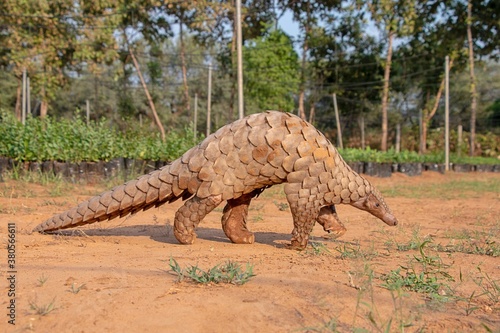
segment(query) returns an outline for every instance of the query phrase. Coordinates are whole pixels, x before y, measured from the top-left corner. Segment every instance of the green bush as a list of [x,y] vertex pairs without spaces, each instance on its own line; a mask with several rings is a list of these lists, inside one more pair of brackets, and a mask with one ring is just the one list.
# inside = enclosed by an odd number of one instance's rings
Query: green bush
[[[389,163],[445,163],[444,153],[432,153],[424,155],[419,155],[417,152],[405,150],[397,153],[392,149],[385,152],[370,149],[369,146],[366,150],[351,148],[339,149],[339,152],[346,162],[366,162]],[[479,157],[472,157],[454,154],[450,154],[450,162],[457,164],[472,164],[476,165],[481,164],[500,164],[499,160],[495,158]]]
[[28,117],[25,126],[18,122],[12,114],[4,112],[0,114],[0,156],[8,157],[22,162],[27,161],[43,161],[54,160],[72,162],[90,161],[108,161],[114,158],[120,157],[150,160],[174,160],[195,144],[194,135],[190,129],[177,130],[167,133],[167,139],[163,143],[158,133],[142,128],[121,132],[109,126],[105,120],[93,122],[88,126],[81,117],[77,116],[71,120],[63,119],[59,120],[49,117],[44,119]]
[[[179,130],[167,131],[167,137],[164,143],[157,131],[152,132],[146,128],[137,128],[137,124],[130,124],[131,130],[123,132],[109,126],[105,120],[94,122],[87,126],[84,120],[78,115],[71,120],[63,119],[58,120],[48,117],[44,119],[28,117],[24,126],[10,113],[0,112],[0,156],[8,157],[22,162],[27,161],[35,161],[39,162],[53,160],[72,162],[82,162],[108,161],[114,158],[121,157],[134,159],[171,161],[177,158],[196,144],[193,131],[189,127]],[[407,150],[397,153],[392,149],[386,152],[370,149],[363,149],[346,148],[338,151],[347,162],[411,163],[413,162],[444,163],[444,153],[432,153],[420,156],[417,152]],[[467,157],[464,153],[451,155],[450,162],[464,164],[499,164],[497,158]],[[493,147],[494,139],[488,138],[489,147]],[[483,147],[488,146],[483,142]]]

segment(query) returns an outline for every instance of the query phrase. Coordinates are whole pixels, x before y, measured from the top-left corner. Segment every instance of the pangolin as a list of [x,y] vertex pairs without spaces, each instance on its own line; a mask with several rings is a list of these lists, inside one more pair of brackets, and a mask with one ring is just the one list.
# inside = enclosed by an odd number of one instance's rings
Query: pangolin
[[295,115],[275,110],[251,115],[224,126],[170,164],[89,199],[76,207],[55,216],[38,225],[33,231],[48,232],[124,216],[182,198],[185,202],[174,215],[174,235],[181,244],[192,244],[196,238],[195,229],[204,217],[221,203],[227,201],[221,221],[223,230],[233,243],[254,243],[254,235],[248,230],[246,221],[250,202],[265,189],[276,184],[285,183],[284,190],[293,218],[294,227],[292,232],[291,247],[297,249],[305,248],[315,222],[321,224],[326,231],[333,232],[334,236],[341,236],[346,230],[338,218],[335,208],[335,204],[348,204],[370,213],[390,225],[396,225],[398,221],[392,213],[379,192],[364,178],[352,170],[325,136],[313,126]]

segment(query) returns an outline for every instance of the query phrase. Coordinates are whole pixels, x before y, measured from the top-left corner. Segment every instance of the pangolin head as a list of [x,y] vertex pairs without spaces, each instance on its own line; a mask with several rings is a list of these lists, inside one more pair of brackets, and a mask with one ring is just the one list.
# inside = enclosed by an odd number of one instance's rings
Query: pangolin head
[[393,226],[397,225],[398,221],[389,208],[385,202],[382,196],[379,191],[372,186],[369,193],[355,201],[351,201],[350,204],[359,209],[365,210],[380,219],[388,225]]

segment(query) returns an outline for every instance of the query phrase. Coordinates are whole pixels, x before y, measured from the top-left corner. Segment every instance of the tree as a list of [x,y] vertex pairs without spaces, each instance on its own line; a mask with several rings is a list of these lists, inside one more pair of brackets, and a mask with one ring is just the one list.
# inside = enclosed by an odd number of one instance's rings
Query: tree
[[336,0],[319,1],[313,0],[288,0],[280,3],[280,5],[283,9],[288,9],[292,11],[295,21],[299,22],[302,32],[301,40],[302,38],[301,66],[298,104],[299,116],[306,120],[305,107],[307,72],[307,61],[310,45],[311,34],[317,26],[318,20],[325,17],[329,12],[339,7],[342,1]]
[[[22,2],[11,0],[5,0],[0,6],[0,10],[3,14],[3,44],[7,51],[3,53],[3,57],[13,69],[14,74],[18,79],[18,91],[20,91],[22,73],[24,69],[28,72],[35,94],[41,98],[41,116],[46,116],[49,101],[53,99],[56,90],[67,82],[63,69],[66,65],[70,64],[74,54],[76,45],[76,33],[75,28],[70,19],[73,8],[73,1],[65,0],[55,2],[43,0]],[[20,105],[20,93],[18,94],[16,105]]]
[[309,67],[314,79],[309,88],[313,97],[317,96],[316,120],[317,126],[327,133],[335,128],[334,118],[332,114],[332,93],[336,93],[339,107],[341,113],[343,132],[352,138],[354,132],[358,133],[358,122],[359,126],[360,140],[353,144],[364,147],[363,135],[366,124],[371,125],[373,117],[378,111],[378,107],[374,101],[378,100],[381,87],[383,71],[379,60],[383,45],[375,38],[366,33],[367,29],[364,18],[365,13],[352,6],[343,7],[340,15],[336,15],[326,20],[325,30],[316,29],[310,41],[311,46]]
[[387,52],[385,62],[384,79],[384,83],[382,95],[382,104],[381,106],[382,120],[381,150],[386,152],[388,137],[388,112],[389,86],[390,75],[393,50],[393,44],[395,36],[403,37],[409,34],[413,31],[416,16],[414,0],[376,0],[368,2],[368,7],[373,17],[380,29],[386,33],[387,41]]
[[467,38],[469,58],[470,83],[471,105],[470,132],[470,156],[474,156],[475,146],[476,123],[477,105],[477,98],[476,81],[474,69],[474,50],[472,32],[472,4],[471,0],[468,0],[467,9]]
[[294,96],[299,82],[298,77],[298,57],[293,48],[293,43],[290,37],[281,30],[274,29],[268,26],[265,30],[264,37],[251,40],[244,49],[244,69],[245,91],[251,114],[255,111],[274,109],[286,111],[291,111],[294,107]]

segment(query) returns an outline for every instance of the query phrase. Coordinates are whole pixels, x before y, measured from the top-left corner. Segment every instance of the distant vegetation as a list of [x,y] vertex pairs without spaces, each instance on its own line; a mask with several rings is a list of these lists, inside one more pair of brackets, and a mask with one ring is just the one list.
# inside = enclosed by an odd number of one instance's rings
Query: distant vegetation
[[[442,151],[444,123],[444,91],[445,57],[450,59],[450,126],[455,144],[459,125],[463,130],[462,155],[497,157],[500,153],[500,34],[498,30],[498,0],[459,0],[329,1],[307,0],[293,1],[242,1],[242,47],[244,110],[246,115],[271,109],[292,112],[312,123],[334,141],[338,135],[334,112],[333,93],[337,101],[344,146],[350,148],[369,147],[386,151],[395,145],[399,127],[401,149],[423,153]],[[89,110],[90,118],[105,128],[103,121],[124,130],[144,124],[153,125],[147,129],[173,135],[192,123],[195,109],[198,113],[197,131],[204,131],[209,120],[214,130],[237,119],[237,57],[234,1],[121,0],[117,1],[47,0],[34,1],[2,0],[0,4],[0,108],[22,119],[23,73],[29,78],[30,102],[26,109],[34,116],[72,119],[76,109]],[[91,150],[73,158],[109,158],[116,153],[85,146]],[[211,96],[211,119],[207,120],[208,96]]]
[[[156,131],[151,131],[149,126],[140,127],[133,130],[121,131],[108,125],[105,120],[96,123],[92,122],[88,127],[79,115],[72,120],[64,119],[57,121],[50,117],[42,119],[29,117],[25,125],[17,121],[12,114],[2,113],[0,124],[0,157],[7,157],[21,162],[42,161],[90,162],[105,161],[120,157],[143,160],[166,161],[171,161],[177,158],[190,148],[196,145],[201,139],[195,140],[192,130],[188,127],[168,132],[166,141],[162,142],[159,135]],[[419,162],[442,163],[445,155],[439,153],[422,155],[415,152],[407,151],[397,153],[392,149],[386,152],[377,151],[369,148],[365,150],[348,148],[339,151],[347,162]],[[472,157],[452,155],[451,161],[455,163],[486,164],[498,164],[499,160],[492,158]]]
[[11,114],[2,113],[0,124],[0,156],[11,158],[20,161],[57,161],[76,162],[85,161],[89,162],[106,161],[119,157],[147,160],[159,160],[170,161],[175,159],[196,144],[193,133],[188,127],[168,132],[166,142],[161,141],[158,131],[151,131],[149,126],[139,127],[135,129],[126,131],[120,131],[109,126],[105,120],[96,123],[92,122],[88,127],[79,116],[71,120],[63,119],[57,121],[49,117],[42,119],[29,117],[25,125],[20,124]]

